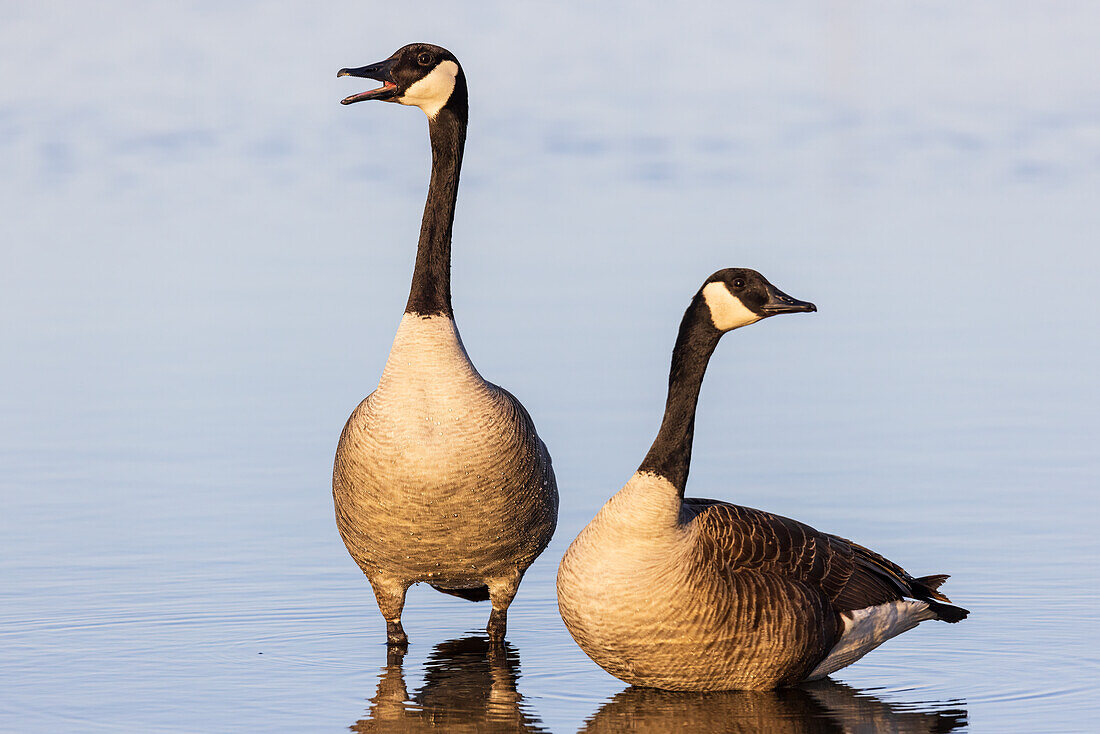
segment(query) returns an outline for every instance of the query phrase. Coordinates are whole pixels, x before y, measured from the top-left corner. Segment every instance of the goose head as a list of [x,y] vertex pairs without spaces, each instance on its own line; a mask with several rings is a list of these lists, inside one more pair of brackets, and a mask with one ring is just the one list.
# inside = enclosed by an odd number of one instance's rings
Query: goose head
[[713,326],[723,333],[778,314],[817,311],[813,303],[797,300],[779,290],[757,271],[745,268],[731,268],[718,271],[708,278],[700,292],[709,312]]
[[350,76],[374,80],[383,83],[380,87],[344,98],[341,103],[346,105],[368,100],[379,100],[420,107],[430,119],[434,119],[442,109],[450,104],[464,102],[466,97],[466,84],[464,75],[456,57],[444,48],[427,43],[413,43],[405,46],[383,61],[356,68],[342,68],[337,77]]

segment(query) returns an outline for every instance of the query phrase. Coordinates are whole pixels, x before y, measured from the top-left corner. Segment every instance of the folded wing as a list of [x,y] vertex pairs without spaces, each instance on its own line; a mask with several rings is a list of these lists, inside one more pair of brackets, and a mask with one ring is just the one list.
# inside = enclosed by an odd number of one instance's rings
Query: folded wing
[[800,522],[774,514],[713,500],[685,498],[682,520],[690,523],[696,533],[703,557],[718,571],[734,573],[745,570],[767,573],[802,582],[820,590],[837,612],[852,611],[907,598],[922,600],[944,621],[956,622],[966,617],[968,611],[948,604],[949,599],[937,590],[948,576],[942,575],[914,578],[899,566],[873,551],[843,538],[820,532]]

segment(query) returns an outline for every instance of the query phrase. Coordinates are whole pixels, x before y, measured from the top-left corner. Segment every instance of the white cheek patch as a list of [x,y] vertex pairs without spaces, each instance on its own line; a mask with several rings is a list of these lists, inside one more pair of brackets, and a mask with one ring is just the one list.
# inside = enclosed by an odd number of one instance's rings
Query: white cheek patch
[[706,303],[710,311],[712,321],[715,327],[724,332],[757,322],[763,317],[746,308],[741,300],[732,294],[724,283],[718,282],[713,282],[706,285],[702,292]]
[[404,95],[396,100],[401,104],[420,107],[429,118],[433,119],[447,102],[454,90],[459,67],[455,62],[447,60],[437,65],[428,75],[411,85],[407,90]]

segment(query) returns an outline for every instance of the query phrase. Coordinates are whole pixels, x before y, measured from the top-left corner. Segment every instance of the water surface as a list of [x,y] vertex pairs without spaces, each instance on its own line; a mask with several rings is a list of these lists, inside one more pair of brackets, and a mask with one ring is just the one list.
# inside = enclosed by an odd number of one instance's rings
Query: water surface
[[[1097,68],[1097,10],[1082,3],[958,6],[948,2],[898,9],[798,2],[769,8],[624,5],[588,10],[491,4],[457,14],[453,4],[427,3],[422,14],[352,3],[305,9],[194,4],[166,11],[126,2],[111,9],[7,6],[1,14],[0,169],[0,382],[0,728],[13,731],[348,731],[523,731],[850,730],[855,720],[898,731],[1092,731],[1100,707],[1091,686],[1100,666],[1095,492],[1100,478],[1095,232],[1100,231],[1100,112],[1087,70]],[[752,266],[820,313],[765,322],[726,337],[703,387],[689,492],[779,512],[873,547],[917,574],[952,573],[945,592],[973,613],[962,625],[924,624],[818,686],[771,694],[680,695],[630,689],[592,664],[574,644],[557,616],[553,575],[567,543],[638,465],[659,424],[669,353],[684,305],[708,273],[725,266]],[[410,591],[405,621],[412,645],[402,661],[388,657],[373,596],[336,535],[329,488],[332,454],[346,415],[376,384],[405,300],[429,165],[421,113],[388,105],[338,106],[350,88],[335,70],[376,60],[419,38],[451,46],[470,75],[472,118],[454,242],[454,305],[465,343],[480,371],[524,400],[554,456],[563,508],[556,539],[530,571],[511,610],[507,649],[491,653],[480,634],[489,609],[419,588]]]

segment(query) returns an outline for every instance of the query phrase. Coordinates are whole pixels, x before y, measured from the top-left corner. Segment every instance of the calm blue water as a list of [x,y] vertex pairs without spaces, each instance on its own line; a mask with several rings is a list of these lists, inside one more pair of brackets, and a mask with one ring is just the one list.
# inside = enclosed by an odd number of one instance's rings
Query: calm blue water
[[[1096,232],[1100,231],[1100,110],[1092,78],[1100,13],[1088,4],[922,4],[918,10],[810,3],[680,10],[664,5],[610,5],[604,10],[423,2],[414,11],[343,2],[319,10],[197,3],[168,10],[127,2],[104,9],[23,4],[0,7],[0,345],[0,729],[15,731],[582,731],[750,730],[815,731],[858,724],[897,731],[1093,731],[1100,715],[1097,509],[1100,427]],[[819,314],[770,321],[725,338],[703,387],[690,492],[779,512],[869,545],[916,573],[952,573],[946,592],[973,614],[961,625],[924,624],[820,686],[778,694],[686,696],[627,689],[585,658],[559,622],[553,588],[556,561],[574,535],[637,466],[659,424],[669,352],[685,302],[708,274],[722,266],[754,266],[791,295],[816,302]],[[376,384],[405,300],[428,170],[426,125],[418,110],[337,103],[357,82],[334,77],[337,68],[379,60],[409,40],[435,40],[457,52],[471,81],[472,119],[455,235],[454,304],[466,346],[484,375],[514,391],[529,408],[554,456],[563,505],[557,538],[530,571],[510,612],[509,648],[490,655],[479,633],[489,609],[418,588],[410,592],[405,621],[412,644],[404,660],[387,659],[381,617],[334,527],[329,486],[332,454],[346,415]]]

